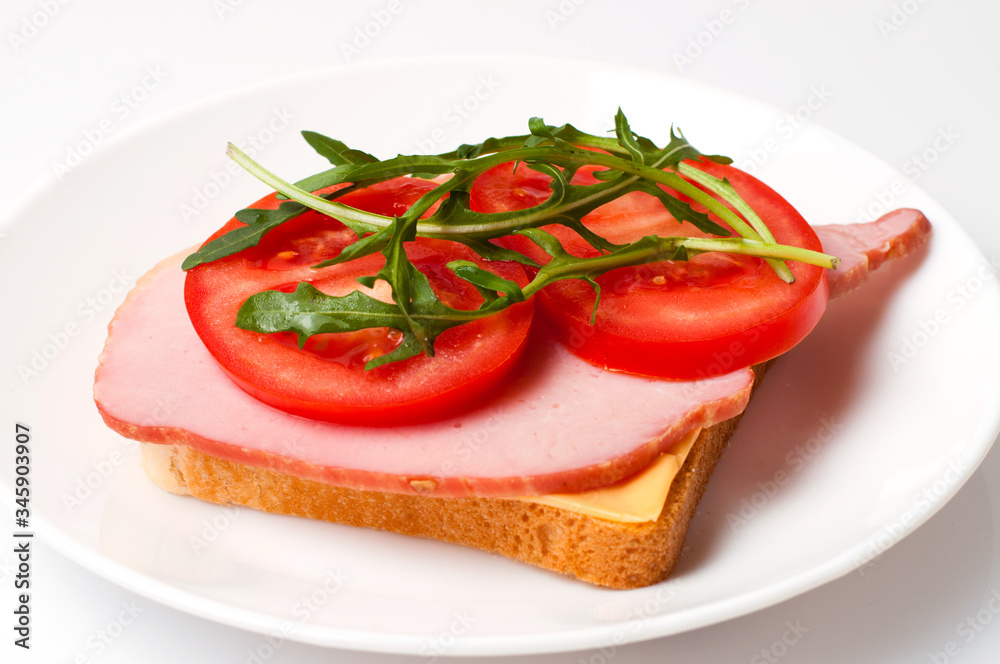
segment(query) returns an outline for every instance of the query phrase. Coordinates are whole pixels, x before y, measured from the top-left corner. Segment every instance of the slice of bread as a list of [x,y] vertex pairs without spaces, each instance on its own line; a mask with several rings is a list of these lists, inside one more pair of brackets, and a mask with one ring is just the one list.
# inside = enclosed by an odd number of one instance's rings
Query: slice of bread
[[[669,576],[679,560],[687,530],[710,477],[740,418],[736,417],[703,429],[671,486],[660,518],[656,522],[624,523],[597,518],[554,507],[510,499],[482,498],[442,498],[349,489],[213,457],[182,445],[142,444],[143,465],[149,477],[164,490],[221,504],[245,506],[266,511],[440,540],[496,553],[598,585],[624,590],[658,583]],[[754,367],[756,389],[769,363]]]

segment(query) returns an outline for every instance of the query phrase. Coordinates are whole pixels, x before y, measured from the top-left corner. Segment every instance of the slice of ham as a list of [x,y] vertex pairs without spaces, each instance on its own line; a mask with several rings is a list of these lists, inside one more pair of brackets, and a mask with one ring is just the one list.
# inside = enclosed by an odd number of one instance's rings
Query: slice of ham
[[577,358],[541,333],[535,333],[516,372],[500,394],[477,410],[430,424],[390,427],[356,427],[309,420],[271,408],[246,394],[225,375],[200,341],[189,322],[183,300],[184,275],[176,259],[161,265],[141,280],[114,317],[95,380],[95,400],[107,424],[124,436],[148,442],[183,444],[218,457],[352,488],[395,492],[428,493],[439,496],[509,496],[581,491],[605,485],[639,471],[693,427],[708,426],[740,414],[748,400],[753,377],[749,369],[697,382],[664,381],[605,371]]
[[[225,375],[200,341],[189,322],[183,302],[184,277],[179,256],[162,263],[141,279],[113,319],[95,378],[94,398],[106,423],[122,435],[145,442],[186,445],[213,456],[356,489],[455,497],[471,496],[496,497],[580,492],[610,484],[641,470],[693,428],[709,426],[740,414],[748,402],[754,374],[748,369],[697,381],[668,381],[606,371],[579,359],[537,330],[518,369],[499,394],[483,407],[439,422],[399,427],[353,427],[309,420],[278,411],[251,398]],[[857,287],[883,260],[905,254],[925,238],[930,226],[917,211],[899,211],[871,224],[816,228],[827,251],[839,256],[848,270],[831,273],[831,293],[840,294]]]
[[830,297],[834,298],[857,289],[868,279],[869,274],[880,266],[884,261],[906,255],[921,245],[929,238],[931,230],[930,223],[920,211],[913,209],[900,209],[888,213],[874,222],[859,224],[818,226],[814,228],[821,241],[824,252],[842,259],[836,271],[828,272],[830,291]]

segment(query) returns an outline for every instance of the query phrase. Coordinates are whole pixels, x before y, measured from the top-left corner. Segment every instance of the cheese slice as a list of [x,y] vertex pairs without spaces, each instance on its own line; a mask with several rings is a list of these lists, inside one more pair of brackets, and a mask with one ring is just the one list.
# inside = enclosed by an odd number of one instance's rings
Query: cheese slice
[[702,428],[696,428],[674,444],[670,451],[662,454],[648,468],[629,479],[601,489],[573,494],[554,494],[520,497],[521,501],[538,503],[576,512],[584,515],[627,523],[639,523],[657,520],[664,506],[672,481],[681,468]]

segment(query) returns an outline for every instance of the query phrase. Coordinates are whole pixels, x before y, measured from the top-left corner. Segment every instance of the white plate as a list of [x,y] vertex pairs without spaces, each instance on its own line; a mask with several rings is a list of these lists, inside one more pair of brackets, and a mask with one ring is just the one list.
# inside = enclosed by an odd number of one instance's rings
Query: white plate
[[[8,291],[3,337],[8,359],[0,384],[5,422],[22,421],[33,429],[33,524],[49,543],[91,570],[145,596],[198,615],[282,638],[363,650],[430,655],[509,654],[585,649],[667,635],[746,614],[808,590],[869,563],[950,500],[984,456],[1000,428],[1000,358],[995,341],[1000,324],[1000,294],[986,260],[947,212],[892,169],[846,141],[807,125],[797,128],[774,109],[673,77],[588,63],[486,58],[353,66],[270,83],[204,103],[125,136],[89,157],[61,181],[46,183],[3,220],[0,265]],[[627,592],[603,590],[483,553],[427,541],[217,506],[164,494],[145,480],[134,445],[105,429],[91,401],[92,375],[107,323],[126,283],[164,257],[203,239],[237,209],[264,189],[247,174],[226,172],[225,141],[256,145],[260,161],[291,180],[323,167],[296,132],[313,128],[380,155],[449,149],[460,142],[523,131],[531,114],[600,132],[621,104],[637,130],[662,142],[675,121],[699,149],[732,155],[786,195],[814,224],[852,222],[884,201],[923,209],[936,227],[930,249],[886,268],[863,290],[834,303],[813,335],[774,367],[712,479],[688,538],[688,549],[670,583]],[[3,484],[11,484],[13,472],[5,462]]]

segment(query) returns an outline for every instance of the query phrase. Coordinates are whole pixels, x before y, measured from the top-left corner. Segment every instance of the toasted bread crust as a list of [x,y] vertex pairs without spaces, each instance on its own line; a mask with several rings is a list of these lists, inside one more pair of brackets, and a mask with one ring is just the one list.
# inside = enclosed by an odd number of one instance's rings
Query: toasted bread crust
[[[669,576],[680,557],[686,532],[710,477],[740,418],[736,417],[703,429],[672,485],[659,520],[646,523],[621,523],[587,516],[554,507],[510,499],[482,498],[442,498],[348,489],[213,457],[183,445],[143,444],[143,464],[149,477],[164,490],[222,504],[242,505],[269,512],[298,516],[440,540],[496,553],[599,585],[623,590],[656,584]],[[755,389],[767,365],[755,367]]]

